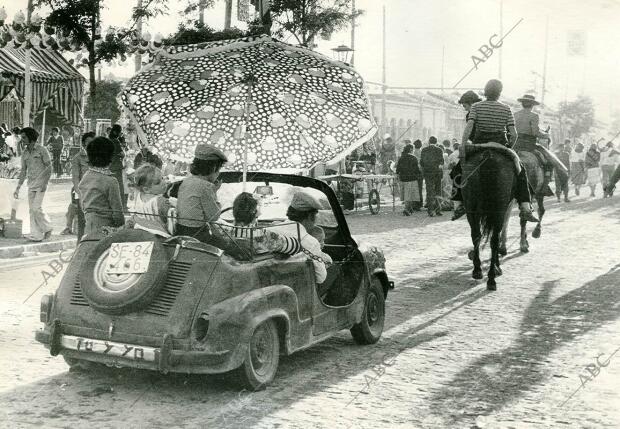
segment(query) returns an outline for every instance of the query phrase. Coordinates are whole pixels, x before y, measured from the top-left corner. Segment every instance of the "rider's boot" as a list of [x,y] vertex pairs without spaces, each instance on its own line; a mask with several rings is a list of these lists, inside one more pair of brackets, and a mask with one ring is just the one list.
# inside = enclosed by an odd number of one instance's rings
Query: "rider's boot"
[[534,216],[533,211],[531,205],[529,202],[522,202],[524,203],[520,203],[520,218],[530,222],[538,223],[540,221]]

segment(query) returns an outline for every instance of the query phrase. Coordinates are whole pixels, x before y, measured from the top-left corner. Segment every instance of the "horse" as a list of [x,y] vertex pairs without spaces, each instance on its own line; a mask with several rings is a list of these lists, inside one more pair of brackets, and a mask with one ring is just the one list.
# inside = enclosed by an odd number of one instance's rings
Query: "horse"
[[512,199],[517,177],[513,160],[506,155],[496,150],[478,148],[472,146],[468,148],[469,153],[463,168],[462,194],[474,248],[470,255],[474,266],[472,273],[474,279],[483,279],[480,257],[480,247],[482,240],[490,240],[491,256],[487,282],[487,290],[496,290],[496,278],[502,274],[499,256],[500,237],[504,224],[505,217]]

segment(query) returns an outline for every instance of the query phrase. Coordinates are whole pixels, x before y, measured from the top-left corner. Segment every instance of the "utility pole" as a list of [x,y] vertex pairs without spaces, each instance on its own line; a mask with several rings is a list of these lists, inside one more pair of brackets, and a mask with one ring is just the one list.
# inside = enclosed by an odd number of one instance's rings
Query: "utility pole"
[[[135,65],[135,72],[140,71],[142,63],[142,56],[137,50],[134,57]],[[142,36],[142,16],[138,16],[136,23],[136,32],[139,40]],[[136,10],[142,9],[142,0],[137,0]]]
[[443,95],[444,91],[444,78],[445,58],[445,45],[443,45],[442,48],[442,53],[441,72],[441,92]]
[[541,104],[544,108],[545,103],[546,85],[547,62],[548,52],[548,39],[549,19],[548,15],[546,19],[545,34],[545,38],[544,59],[543,68],[542,83],[542,87]]
[[[500,40],[502,40],[504,36],[503,31],[503,0],[500,0]],[[499,49],[499,75],[498,77],[500,81],[502,78],[502,49]]]
[[382,56],[382,98],[381,121],[382,132],[384,135],[387,128],[386,119],[386,60],[386,8],[383,4],[383,33]]
[[226,0],[225,9],[225,23],[224,27],[226,31],[227,30],[231,28],[232,7],[232,0]]
[[[23,120],[25,128],[30,126],[30,121],[32,97],[32,89],[30,65],[31,63],[31,48],[27,46],[25,52],[24,83],[25,86],[24,91],[24,99]],[[30,28],[31,17],[33,6],[33,0],[28,0],[27,13],[26,28]]]
[[354,66],[355,52],[355,32],[356,20],[355,16],[356,8],[356,1],[352,0],[352,7],[351,34],[351,50],[352,48],[350,62],[351,66]]

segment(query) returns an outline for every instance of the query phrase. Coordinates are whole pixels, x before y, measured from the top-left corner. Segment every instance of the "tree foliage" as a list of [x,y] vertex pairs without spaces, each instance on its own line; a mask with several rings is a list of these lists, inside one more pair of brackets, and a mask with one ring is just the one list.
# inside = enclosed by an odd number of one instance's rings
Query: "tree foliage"
[[119,57],[125,58],[128,48],[128,39],[135,34],[136,24],[139,18],[145,20],[167,11],[166,0],[144,0],[142,7],[133,9],[132,24],[129,28],[116,28],[114,32],[109,32],[103,40],[98,32],[101,27],[100,18],[100,11],[104,4],[104,0],[37,0],[34,7],[47,6],[53,10],[45,20],[46,25],[53,26],[60,30],[61,37],[58,41],[60,45],[66,48],[70,46],[78,47],[82,46],[86,48],[88,52],[86,63],[89,69],[90,85],[90,92],[94,94],[96,90],[95,68],[101,61],[110,61]]
[[283,38],[287,33],[293,36],[300,45],[311,48],[310,44],[317,36],[328,38],[334,33],[348,26],[353,18],[362,14],[362,10],[356,10],[353,14],[351,8],[352,0],[271,0],[271,18],[276,25],[272,32],[276,37]]
[[85,116],[89,118],[98,119],[111,119],[112,123],[116,123],[120,117],[121,113],[118,103],[116,99],[122,88],[121,82],[109,80],[98,81],[99,90],[93,95],[95,96],[89,94],[85,108]]
[[256,34],[252,29],[244,31],[234,27],[229,29],[218,31],[206,25],[201,25],[197,22],[192,26],[181,23],[178,28],[177,32],[173,34],[168,38],[163,41],[165,45],[176,45],[191,44],[244,37],[251,35]]
[[581,95],[574,101],[560,103],[559,108],[559,114],[563,121],[568,122],[568,131],[572,138],[577,138],[589,132],[590,128],[594,125],[595,113],[592,101],[589,97]]

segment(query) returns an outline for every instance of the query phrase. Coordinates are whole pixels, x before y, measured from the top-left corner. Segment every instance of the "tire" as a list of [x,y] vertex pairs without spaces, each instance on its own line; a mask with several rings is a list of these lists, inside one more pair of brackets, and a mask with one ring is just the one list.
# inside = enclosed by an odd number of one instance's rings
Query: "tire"
[[376,343],[380,338],[383,331],[385,316],[385,299],[383,289],[379,280],[375,277],[373,277],[367,293],[362,319],[359,323],[353,326],[350,331],[355,342],[362,345],[367,345]]
[[[91,307],[100,312],[117,315],[138,311],[148,306],[157,295],[166,282],[168,257],[161,242],[152,234],[142,230],[130,229],[117,232],[101,240],[82,263],[79,275],[80,284],[84,297]],[[105,274],[104,269],[111,243],[136,242],[143,241],[154,242],[148,269],[145,273],[137,274]]]
[[380,197],[378,191],[374,189],[373,189],[369,191],[368,198],[368,203],[370,212],[374,215],[379,213],[381,205],[380,202]]
[[249,341],[244,362],[237,370],[237,381],[245,388],[252,391],[256,391],[264,389],[274,378],[278,368],[280,343],[277,328],[274,320],[269,319],[256,327]]

